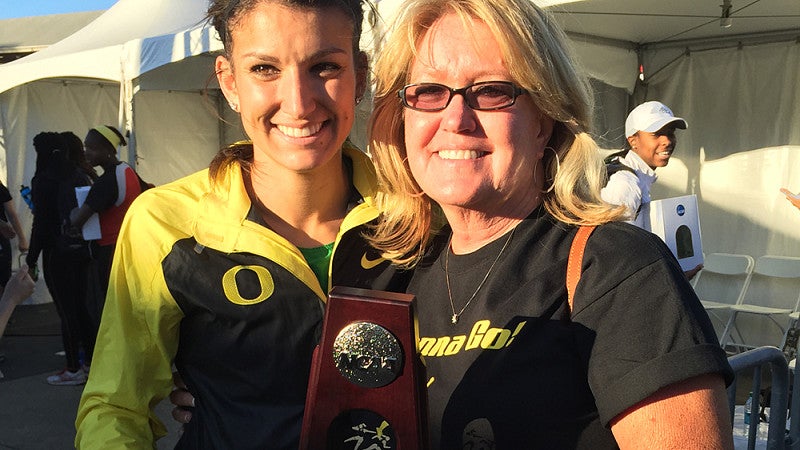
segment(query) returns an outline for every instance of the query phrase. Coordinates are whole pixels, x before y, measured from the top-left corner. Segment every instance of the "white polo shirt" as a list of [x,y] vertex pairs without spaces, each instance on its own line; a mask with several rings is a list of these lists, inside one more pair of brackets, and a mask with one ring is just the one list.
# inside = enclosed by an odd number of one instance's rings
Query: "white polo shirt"
[[621,163],[633,169],[635,174],[625,170],[621,170],[613,174],[609,179],[607,184],[601,191],[601,196],[604,201],[613,204],[626,206],[628,213],[628,222],[643,228],[643,217],[637,215],[641,205],[650,202],[650,188],[657,179],[655,171],[646,164],[640,156],[630,149],[624,157],[619,159]]

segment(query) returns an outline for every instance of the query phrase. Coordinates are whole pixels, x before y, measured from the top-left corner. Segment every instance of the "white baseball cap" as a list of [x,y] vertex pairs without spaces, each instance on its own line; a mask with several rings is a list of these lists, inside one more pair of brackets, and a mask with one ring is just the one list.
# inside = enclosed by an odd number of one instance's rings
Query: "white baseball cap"
[[634,136],[638,131],[653,132],[658,131],[666,125],[675,122],[676,128],[687,129],[687,123],[683,118],[675,117],[672,111],[667,106],[660,102],[656,101],[648,101],[634,108],[627,117],[625,124],[626,137]]

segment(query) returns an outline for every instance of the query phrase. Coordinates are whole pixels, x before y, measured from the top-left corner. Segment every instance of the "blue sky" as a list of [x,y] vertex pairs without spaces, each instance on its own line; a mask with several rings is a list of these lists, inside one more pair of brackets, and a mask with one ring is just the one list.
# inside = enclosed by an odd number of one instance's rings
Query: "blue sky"
[[14,18],[32,16],[74,12],[103,10],[107,9],[117,2],[117,0],[0,0],[0,19]]

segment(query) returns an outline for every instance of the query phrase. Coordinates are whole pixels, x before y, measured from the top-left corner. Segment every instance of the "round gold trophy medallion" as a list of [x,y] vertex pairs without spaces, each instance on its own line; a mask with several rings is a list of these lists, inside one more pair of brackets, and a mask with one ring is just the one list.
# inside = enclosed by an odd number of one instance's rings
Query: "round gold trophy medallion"
[[401,345],[393,334],[379,325],[369,322],[355,322],[344,327],[339,333],[333,343],[333,359],[336,366],[343,377],[352,383],[361,387],[374,388],[385,386],[395,380],[400,374],[404,357]]

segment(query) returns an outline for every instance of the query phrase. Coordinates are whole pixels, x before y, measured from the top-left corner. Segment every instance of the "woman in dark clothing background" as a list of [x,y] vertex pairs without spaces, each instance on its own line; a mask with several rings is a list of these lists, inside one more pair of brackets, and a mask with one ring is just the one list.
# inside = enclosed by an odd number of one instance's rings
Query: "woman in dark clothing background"
[[82,152],[82,141],[73,133],[42,132],[35,136],[33,141],[37,156],[36,171],[32,180],[32,196],[34,211],[30,250],[25,260],[29,267],[35,267],[40,253],[43,258],[43,271],[45,282],[54,302],[61,320],[62,336],[67,366],[59,373],[48,377],[47,382],[53,385],[78,385],[86,382],[89,361],[80,361],[81,348],[88,359],[92,356],[97,330],[97,324],[90,315],[86,295],[89,265],[91,258],[89,243],[67,232],[66,226],[70,211],[77,206],[75,187],[91,185],[91,178],[69,157]]

